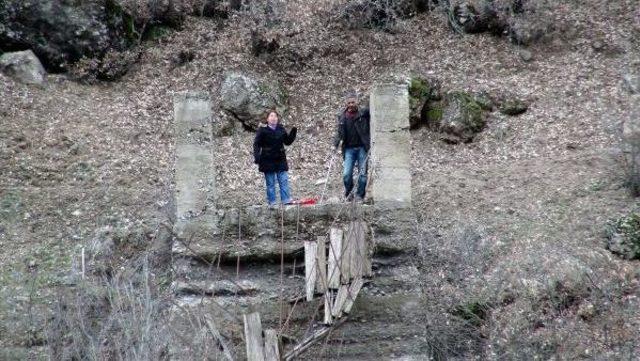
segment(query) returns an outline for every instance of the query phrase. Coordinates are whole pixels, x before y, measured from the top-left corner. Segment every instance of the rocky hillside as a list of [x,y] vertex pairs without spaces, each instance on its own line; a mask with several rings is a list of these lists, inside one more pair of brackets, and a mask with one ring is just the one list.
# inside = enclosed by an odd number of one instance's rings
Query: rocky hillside
[[[408,82],[415,114],[412,132],[413,201],[419,222],[416,232],[422,241],[416,283],[425,289],[424,338],[436,359],[631,359],[640,352],[638,253],[610,252],[612,242],[632,242],[637,201],[628,189],[629,176],[621,142],[623,124],[639,120],[640,10],[636,1],[494,1],[402,1],[348,0],[248,2],[152,2],[156,4],[183,4],[176,8],[131,1],[88,2],[74,8],[73,2],[47,1],[52,7],[0,0],[0,52],[0,69],[0,282],[0,359],[23,359],[26,354],[51,354],[51,330],[77,287],[81,250],[96,243],[109,244],[108,274],[123,274],[145,254],[150,254],[155,296],[165,301],[172,275],[167,256],[173,207],[173,95],[186,90],[208,91],[213,98],[220,209],[264,203],[263,180],[251,157],[253,134],[260,107],[277,106],[283,110],[285,126],[299,128],[298,138],[288,151],[293,194],[300,198],[320,195],[324,186],[315,183],[328,172],[331,138],[344,93],[354,89],[365,97],[375,82],[392,79]],[[6,56],[9,52],[31,49],[44,66],[34,74],[50,73],[38,85],[24,83]],[[255,82],[249,93],[257,110],[232,102],[240,96],[227,88],[235,75]],[[446,122],[469,109],[479,114],[471,133],[458,132]],[[327,190],[329,199],[340,196],[339,167],[333,167]],[[77,31],[67,35],[58,28]]]

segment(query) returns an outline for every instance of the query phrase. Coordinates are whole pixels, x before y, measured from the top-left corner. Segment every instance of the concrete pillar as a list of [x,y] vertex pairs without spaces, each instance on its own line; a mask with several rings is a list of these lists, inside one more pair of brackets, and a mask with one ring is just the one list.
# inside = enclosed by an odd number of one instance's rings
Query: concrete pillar
[[373,174],[372,194],[376,207],[391,208],[411,208],[411,175],[410,162],[411,140],[409,130],[409,111],[408,88],[406,84],[382,84],[376,86],[372,91],[370,99],[372,151],[371,163]]
[[213,159],[212,140],[212,114],[209,94],[202,92],[185,92],[174,97],[174,126],[176,143],[175,174],[176,190],[175,195],[176,211],[178,230],[189,220],[202,217],[206,215],[215,213],[215,168]]

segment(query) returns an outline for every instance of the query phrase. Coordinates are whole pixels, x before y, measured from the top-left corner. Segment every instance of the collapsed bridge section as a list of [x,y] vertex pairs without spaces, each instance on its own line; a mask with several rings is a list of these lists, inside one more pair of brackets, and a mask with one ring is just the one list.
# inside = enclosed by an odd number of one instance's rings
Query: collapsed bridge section
[[[185,93],[174,98],[176,151],[176,206],[175,239],[173,247],[174,291],[182,296],[182,307],[197,307],[207,312],[217,325],[220,346],[227,358],[273,357],[273,339],[277,340],[278,358],[305,358],[301,346],[315,357],[372,359],[392,355],[420,354],[422,327],[415,322],[423,299],[415,257],[417,251],[416,220],[411,204],[410,144],[407,84],[381,84],[372,90],[371,100],[372,157],[370,161],[372,205],[349,203],[332,203],[271,209],[265,206],[253,206],[230,209],[216,209],[215,171],[223,164],[216,164],[212,153],[216,145],[211,130],[212,119],[210,98],[205,93]],[[310,287],[311,269],[319,269],[316,255],[324,253],[328,264],[332,255],[332,237],[339,229],[346,234],[358,223],[359,236],[366,245],[366,256],[357,273],[323,289],[318,286],[318,272]],[[321,342],[307,343],[323,330],[330,330],[321,335],[341,344],[339,352],[324,348]],[[325,264],[327,274],[326,283],[331,281],[331,265]],[[270,331],[255,332],[257,311],[260,327]]]

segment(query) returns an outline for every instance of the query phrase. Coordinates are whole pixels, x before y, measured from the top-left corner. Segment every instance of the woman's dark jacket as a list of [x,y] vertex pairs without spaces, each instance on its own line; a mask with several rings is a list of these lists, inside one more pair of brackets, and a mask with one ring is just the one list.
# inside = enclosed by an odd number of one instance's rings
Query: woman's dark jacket
[[288,145],[292,144],[296,137],[297,132],[297,128],[294,126],[288,134],[282,125],[278,124],[276,128],[272,130],[269,126],[259,127],[253,144],[254,150],[254,162],[259,165],[259,171],[264,173],[273,172],[288,171],[288,167],[284,145]]

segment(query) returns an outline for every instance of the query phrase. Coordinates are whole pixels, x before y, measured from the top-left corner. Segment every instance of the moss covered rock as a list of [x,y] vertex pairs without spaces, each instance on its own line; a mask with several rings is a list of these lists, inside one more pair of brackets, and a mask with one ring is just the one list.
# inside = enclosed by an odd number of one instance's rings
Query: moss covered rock
[[521,114],[528,110],[528,104],[521,100],[513,98],[514,99],[507,99],[500,105],[499,110],[502,114],[513,116]]
[[477,133],[481,131],[486,125],[486,112],[473,95],[465,92],[453,92],[446,95],[445,100],[446,105],[443,110],[441,122],[438,129],[442,134],[441,139],[450,143],[471,142]]
[[474,99],[480,106],[483,110],[489,111],[493,111],[494,109],[494,101],[490,95],[485,92],[481,92],[474,95]]
[[606,248],[610,250],[613,253],[625,259],[640,259],[640,213],[632,213],[609,223],[606,228]]
[[423,123],[422,118],[423,109],[431,93],[431,87],[424,79],[417,77],[411,79],[409,86],[410,123],[410,127],[413,129],[420,127]]
[[[442,105],[435,103],[441,99],[440,92],[440,87],[437,81],[433,80],[429,80],[419,77],[415,77],[410,80],[409,87],[410,121],[410,128],[415,129],[425,125],[433,126],[435,117],[438,123],[442,112]],[[436,115],[440,112],[440,116]]]
[[427,104],[426,109],[424,116],[426,123],[430,128],[435,129],[439,128],[441,121],[443,116],[444,106],[443,102],[434,102],[432,101]]

